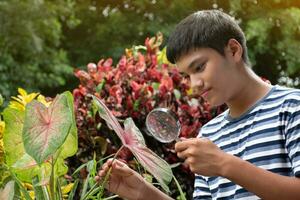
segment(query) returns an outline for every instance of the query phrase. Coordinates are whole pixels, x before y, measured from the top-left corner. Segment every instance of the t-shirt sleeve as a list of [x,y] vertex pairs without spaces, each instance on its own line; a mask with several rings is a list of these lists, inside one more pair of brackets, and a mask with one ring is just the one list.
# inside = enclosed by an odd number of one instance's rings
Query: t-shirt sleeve
[[193,198],[195,200],[210,200],[212,199],[211,192],[209,188],[208,184],[206,180],[203,176],[197,175],[195,177],[194,189]]
[[286,147],[288,151],[289,158],[291,159],[292,167],[294,173],[296,177],[300,177],[300,95],[298,92],[298,95],[294,95],[289,99],[287,107],[286,106],[283,113],[284,125],[284,129],[286,140]]

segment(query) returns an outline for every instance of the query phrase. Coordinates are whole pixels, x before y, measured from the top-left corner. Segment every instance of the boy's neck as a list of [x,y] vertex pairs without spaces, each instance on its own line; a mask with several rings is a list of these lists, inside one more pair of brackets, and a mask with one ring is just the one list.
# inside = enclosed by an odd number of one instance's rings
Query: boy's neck
[[246,67],[241,79],[239,90],[233,98],[228,102],[227,103],[227,107],[228,105],[230,111],[229,113],[231,117],[236,118],[247,112],[249,108],[250,108],[257,102],[267,94],[270,90],[272,86],[269,84],[265,82],[253,72],[250,68]]

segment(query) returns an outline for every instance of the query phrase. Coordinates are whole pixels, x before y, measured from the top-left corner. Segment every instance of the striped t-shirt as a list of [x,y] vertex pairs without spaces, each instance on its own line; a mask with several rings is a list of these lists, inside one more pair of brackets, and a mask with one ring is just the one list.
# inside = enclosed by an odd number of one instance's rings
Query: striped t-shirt
[[[234,155],[259,167],[272,172],[286,176],[291,176],[300,177],[300,90],[287,88],[280,86],[273,86],[269,93],[248,110],[247,112],[238,118],[230,118],[228,110],[218,116],[202,127],[199,136],[208,138],[224,151],[232,155]],[[223,177],[207,177],[196,174],[193,198],[196,199],[261,199],[240,186]]]

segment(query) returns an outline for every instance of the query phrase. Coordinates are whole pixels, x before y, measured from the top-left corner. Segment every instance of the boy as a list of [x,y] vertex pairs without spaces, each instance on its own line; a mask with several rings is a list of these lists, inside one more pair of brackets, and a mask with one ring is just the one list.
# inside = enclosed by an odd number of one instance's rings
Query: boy
[[[300,90],[290,89],[278,86],[273,86],[261,80],[250,68],[250,64],[248,60],[246,42],[244,34],[238,25],[228,14],[215,10],[208,10],[194,13],[183,20],[178,24],[169,39],[167,46],[167,56],[169,60],[177,65],[180,71],[189,75],[194,92],[199,92],[213,107],[226,103],[229,109],[209,122],[201,128],[198,138],[188,139],[176,143],[175,147],[178,157],[183,158],[191,170],[196,174],[193,198],[198,199],[276,199],[285,200],[300,199]],[[127,199],[171,199],[169,197],[142,179],[139,175],[124,164],[118,161],[112,163],[110,159],[99,173],[100,177],[104,176],[109,166],[113,166],[108,188],[111,191]]]

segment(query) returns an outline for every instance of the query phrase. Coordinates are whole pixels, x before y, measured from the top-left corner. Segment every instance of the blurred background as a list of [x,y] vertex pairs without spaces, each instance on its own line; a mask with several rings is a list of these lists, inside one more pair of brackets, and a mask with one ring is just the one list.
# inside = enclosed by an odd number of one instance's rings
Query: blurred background
[[84,68],[90,62],[96,62],[102,58],[113,58],[114,62],[118,62],[125,49],[135,45],[144,44],[145,38],[154,36],[158,31],[162,32],[166,41],[170,32],[179,21],[192,12],[203,9],[220,9],[234,16],[246,34],[251,61],[254,69],[259,75],[269,80],[274,84],[280,84],[300,88],[300,0],[123,0],[0,0],[0,93],[8,101],[11,95],[16,95],[18,87],[22,87],[29,91],[38,91],[47,96],[52,96],[65,90],[71,90],[77,86],[79,82],[73,75],[74,68]]

